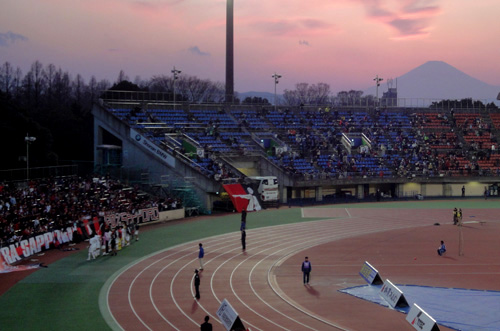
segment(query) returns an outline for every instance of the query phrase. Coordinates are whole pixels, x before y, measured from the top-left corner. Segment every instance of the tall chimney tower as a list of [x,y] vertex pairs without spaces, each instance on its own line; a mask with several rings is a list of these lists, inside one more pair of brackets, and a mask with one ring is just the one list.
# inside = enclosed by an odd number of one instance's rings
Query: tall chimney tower
[[226,78],[225,85],[226,83],[225,94],[225,99],[226,103],[233,103],[234,99],[234,56],[233,47],[234,49],[233,41],[234,37],[233,32],[233,0],[227,0],[227,7],[226,30]]

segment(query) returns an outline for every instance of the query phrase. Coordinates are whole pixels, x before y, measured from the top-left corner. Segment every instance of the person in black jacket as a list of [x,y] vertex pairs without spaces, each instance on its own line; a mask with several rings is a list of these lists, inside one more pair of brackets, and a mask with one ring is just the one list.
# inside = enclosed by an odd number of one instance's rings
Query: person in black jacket
[[200,291],[199,293],[200,279],[198,269],[195,270],[194,283],[196,293],[195,296],[196,299],[200,299]]
[[245,251],[246,249],[246,232],[247,231],[243,230],[242,229],[241,234],[242,250]]
[[309,284],[309,279],[312,268],[311,262],[309,261],[307,256],[306,255],[305,260],[302,264],[302,268],[301,269],[303,273],[303,279],[304,285]]
[[205,322],[200,325],[200,330],[203,331],[212,331],[212,324],[208,322],[209,320],[209,316],[205,316],[204,320]]
[[240,231],[246,230],[246,221],[247,213],[246,209],[243,209],[241,215],[241,220]]

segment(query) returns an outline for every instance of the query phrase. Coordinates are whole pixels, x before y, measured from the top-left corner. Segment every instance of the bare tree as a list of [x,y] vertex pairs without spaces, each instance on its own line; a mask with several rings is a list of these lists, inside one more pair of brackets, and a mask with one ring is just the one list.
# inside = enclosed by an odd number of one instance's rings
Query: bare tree
[[128,77],[123,70],[120,70],[117,80],[117,84],[123,81],[128,81],[129,79]]
[[297,95],[299,99],[300,103],[306,105],[306,104],[310,104],[309,95],[309,84],[307,83],[297,83],[296,86]]
[[77,105],[82,105],[82,98],[84,91],[85,84],[83,79],[81,75],[77,74],[76,78],[72,83],[72,91],[76,100]]
[[44,91],[45,85],[45,75],[42,63],[37,60],[32,64],[31,69],[33,86],[34,90],[33,89],[35,100],[35,104],[39,106],[41,96]]
[[298,92],[295,90],[291,90],[285,89],[283,93],[283,96],[284,104],[290,106],[298,106],[301,104]]
[[173,83],[172,85],[173,80],[172,77],[162,75],[158,76],[153,76],[150,81],[149,86],[150,91],[153,92],[170,92],[172,91]]
[[[210,85],[206,90],[205,96],[203,102],[210,102],[221,103],[225,101],[225,85],[220,82],[216,82],[211,84]],[[237,96],[235,92],[235,94],[235,99]]]
[[[219,82],[213,82],[209,80],[202,80],[195,76],[179,75],[175,83],[175,91],[177,100],[187,100],[191,102],[224,102],[225,85]],[[173,97],[174,83],[173,77],[164,75],[154,76],[149,80],[149,92],[158,92],[171,93]]]
[[[189,96],[189,76],[184,75],[180,73],[175,81],[175,89],[173,85],[171,89],[175,90],[176,97],[177,101],[188,100]],[[172,80],[172,83],[174,83],[174,80]]]
[[188,82],[187,89],[188,97],[191,102],[201,102],[203,99],[206,92],[206,91],[210,85],[210,81],[208,80],[203,80],[199,79],[195,76],[188,77]]
[[54,94],[56,103],[61,106],[67,105],[69,102],[71,94],[71,80],[69,75],[67,72],[63,72],[60,67],[55,74],[54,79]]
[[285,90],[283,96],[285,103],[290,106],[307,105],[324,105],[329,102],[330,90],[330,86],[325,83],[321,83],[310,85],[307,83],[302,82],[297,84],[295,90]]
[[341,91],[337,93],[334,104],[340,106],[347,105],[348,103],[349,98],[348,93],[347,91]]
[[87,87],[87,92],[91,102],[95,101],[98,94],[97,85],[97,81],[95,77],[96,76],[92,76]]
[[14,76],[14,70],[10,63],[9,62],[5,62],[0,69],[0,90],[2,90],[8,95],[10,94],[13,82]]
[[56,69],[55,65],[51,64],[49,64],[46,69],[45,72],[45,77],[47,88],[47,99],[49,103],[50,104],[53,98],[53,93],[54,93],[53,89],[54,83],[54,78],[56,73]]
[[348,93],[348,100],[349,104],[354,105],[352,106],[359,105],[360,105],[361,101],[361,97],[363,93],[363,91],[350,90]]
[[324,83],[320,83],[313,85],[314,91],[315,89],[315,94],[316,104],[320,105],[324,105],[328,103],[329,102],[330,94],[331,93],[329,84]]
[[88,85],[83,84],[83,89],[82,108],[86,112],[87,110],[90,111],[94,102],[96,101],[99,95],[99,91],[97,88],[97,81],[95,77],[96,76],[91,76]]
[[365,106],[373,104],[373,96],[369,95],[367,96],[363,96],[363,91],[355,90],[351,90],[349,91],[342,91],[338,92],[336,96],[332,98],[332,103],[338,106]]
[[33,88],[34,83],[33,82],[34,80],[32,71],[29,71],[24,77],[22,81],[22,86],[23,96],[26,101],[30,101],[34,99],[34,86]]
[[21,95],[22,89],[22,70],[18,67],[17,67],[14,74],[13,85],[13,93],[15,98],[19,97]]
[[111,83],[108,80],[104,79],[100,81],[99,81],[97,85],[97,90],[99,91],[103,91],[109,89],[111,87]]
[[137,75],[134,80],[134,84],[138,86],[139,86],[140,89],[145,90],[146,90],[148,86],[148,82],[147,81],[142,79],[139,75]]

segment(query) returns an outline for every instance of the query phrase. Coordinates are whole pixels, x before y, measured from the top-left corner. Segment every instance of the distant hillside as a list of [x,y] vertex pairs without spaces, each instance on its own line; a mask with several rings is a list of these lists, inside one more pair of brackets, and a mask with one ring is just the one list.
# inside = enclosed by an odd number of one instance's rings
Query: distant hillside
[[[442,61],[429,61],[422,65],[397,78],[398,98],[402,98],[415,99],[419,98],[430,99],[459,99],[470,98],[482,100],[489,102],[495,101],[497,96],[500,91],[500,87],[491,85],[472,77],[452,66]],[[379,98],[388,88],[386,78],[381,84],[379,88]],[[376,95],[376,88],[373,86],[364,91],[364,95]],[[393,79],[393,87],[396,87],[396,78]]]

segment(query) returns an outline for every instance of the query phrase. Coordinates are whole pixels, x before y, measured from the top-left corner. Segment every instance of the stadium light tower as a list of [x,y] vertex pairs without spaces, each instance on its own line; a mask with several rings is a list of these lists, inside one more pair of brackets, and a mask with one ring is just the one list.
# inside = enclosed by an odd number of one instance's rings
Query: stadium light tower
[[283,77],[275,72],[272,78],[274,78],[274,100],[275,112],[277,108],[277,84],[279,83],[279,79]]
[[380,78],[377,74],[376,77],[373,79],[376,83],[376,101],[378,105],[378,87],[380,86],[380,82],[383,81],[383,78]]
[[174,107],[174,112],[176,108],[176,80],[178,79],[178,75],[182,72],[181,71],[176,69],[174,65],[174,67],[172,71],[171,71],[173,75],[173,89]]
[[225,103],[234,103],[234,19],[233,14],[234,10],[233,7],[234,0],[227,0],[226,9],[226,67],[225,98]]
[[36,141],[36,137],[31,136],[30,137],[28,133],[27,134],[25,138],[26,146],[26,174],[27,182],[29,179],[29,145],[35,141]]

